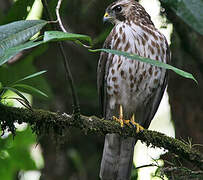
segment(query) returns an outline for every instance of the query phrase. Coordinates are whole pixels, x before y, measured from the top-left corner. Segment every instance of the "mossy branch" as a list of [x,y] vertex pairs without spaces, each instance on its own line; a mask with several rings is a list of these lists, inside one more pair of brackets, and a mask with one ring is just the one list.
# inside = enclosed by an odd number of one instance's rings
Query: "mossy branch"
[[15,133],[15,128],[14,123],[17,122],[21,124],[23,122],[30,124],[34,132],[38,135],[46,134],[53,133],[56,135],[60,135],[67,131],[72,127],[80,128],[85,134],[92,133],[99,135],[104,135],[108,133],[116,133],[124,137],[135,137],[143,142],[148,146],[163,148],[174,154],[178,155],[179,158],[185,159],[189,161],[199,168],[203,170],[203,155],[186,144],[181,141],[167,136],[161,133],[154,131],[149,130],[145,130],[137,134],[134,128],[127,127],[121,128],[119,124],[115,122],[106,120],[93,116],[88,117],[83,115],[74,117],[70,115],[57,113],[43,110],[32,110],[20,108],[8,107],[0,104],[0,119],[1,127],[3,131],[7,129],[13,133]]

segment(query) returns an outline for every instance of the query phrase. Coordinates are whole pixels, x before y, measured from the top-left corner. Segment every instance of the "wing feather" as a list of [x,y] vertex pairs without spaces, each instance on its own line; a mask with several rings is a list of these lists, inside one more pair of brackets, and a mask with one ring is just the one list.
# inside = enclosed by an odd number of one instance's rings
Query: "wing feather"
[[[108,61],[109,61],[108,57],[109,57],[108,53],[101,52],[100,57],[98,64],[97,71],[97,86],[99,98],[99,103],[101,111],[102,116],[105,117],[106,113],[106,103],[107,99],[106,92],[106,80],[107,74],[109,67],[108,68],[109,64]],[[113,34],[112,35],[113,29],[111,32],[104,43],[103,48],[111,49],[111,42]]]
[[[162,98],[166,87],[168,83],[168,70],[166,70],[166,73],[165,73],[163,82],[161,86],[157,89],[156,93],[153,98],[149,101],[150,105],[148,104],[151,109],[151,110],[148,111],[148,113],[146,113],[144,119],[144,123],[143,127],[146,128],[148,128],[151,122],[151,121],[156,113],[160,104]],[[167,48],[166,53],[166,63],[170,63],[170,59],[171,59],[170,55],[170,50],[166,39],[165,38],[165,43]]]

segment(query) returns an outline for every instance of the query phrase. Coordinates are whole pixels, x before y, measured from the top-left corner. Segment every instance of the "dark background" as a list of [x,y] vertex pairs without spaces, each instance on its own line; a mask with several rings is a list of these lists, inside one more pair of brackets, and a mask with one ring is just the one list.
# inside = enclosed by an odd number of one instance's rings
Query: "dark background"
[[[198,84],[191,80],[183,78],[174,73],[170,72],[170,76],[168,90],[172,112],[172,116],[175,126],[176,137],[184,140],[188,143],[188,137],[192,140],[192,144],[202,144],[203,140],[203,76],[203,36],[196,32],[194,28],[185,23],[180,16],[177,16],[174,11],[174,5],[162,0],[162,5],[165,9],[164,15],[166,15],[169,22],[173,23],[174,27],[171,46],[172,56],[172,65],[192,73],[198,81]],[[94,180],[98,178],[100,163],[103,147],[103,143],[104,137],[93,135],[85,135],[77,129],[70,129],[66,136],[66,141],[57,144],[50,136],[42,137],[38,138],[41,146],[45,165],[42,171],[42,175],[41,179],[47,180],[66,179],[75,180],[79,179],[84,180]],[[35,81],[37,87],[44,89],[50,95],[49,99],[34,98],[33,107],[47,109],[53,111],[72,113],[72,101],[69,86],[65,79],[65,72],[62,61],[62,58],[58,48],[54,42],[50,44],[30,51],[17,62],[5,67],[13,70],[17,77],[22,76],[23,71],[26,74],[35,70],[48,70],[44,78],[37,82]],[[102,19],[105,9],[112,1],[88,0],[64,0],[61,10],[61,15],[65,26],[69,32],[84,34],[91,36],[94,41],[94,48],[102,47],[104,40],[111,28],[111,25],[103,24]],[[99,111],[96,84],[96,70],[99,57],[99,53],[90,53],[87,49],[66,41],[64,44],[68,59],[69,59],[81,108],[81,113],[85,115],[95,115],[100,116]],[[4,24],[25,18],[27,14],[23,10],[25,4],[32,4],[33,1],[26,0],[22,1],[24,3],[18,5],[18,12],[15,4],[10,0],[1,0],[0,7],[0,24]],[[36,169],[34,165],[30,167],[26,165],[18,168],[7,168],[7,173],[12,173],[12,177],[18,177],[18,172],[23,169]],[[54,16],[54,9],[57,1],[55,0],[47,0]],[[8,167],[11,167],[12,162],[16,157],[11,158],[7,163]],[[196,146],[199,150],[203,152],[202,146]],[[0,166],[7,161],[0,161]],[[43,14],[43,19],[47,18],[46,14]],[[13,150],[19,148],[17,145]],[[25,161],[31,160],[25,158]],[[30,145],[27,142],[26,146]]]

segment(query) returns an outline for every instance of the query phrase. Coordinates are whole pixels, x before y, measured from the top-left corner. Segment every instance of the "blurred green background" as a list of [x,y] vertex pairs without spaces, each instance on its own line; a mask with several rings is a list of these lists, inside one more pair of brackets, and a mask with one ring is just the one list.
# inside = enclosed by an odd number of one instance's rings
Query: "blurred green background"
[[[33,180],[39,179],[44,180],[94,180],[98,179],[99,170],[103,147],[104,137],[92,135],[85,135],[77,129],[71,129],[67,132],[65,140],[62,144],[56,145],[52,137],[46,136],[36,138],[27,125],[19,128],[15,139],[8,132],[0,138],[0,179],[5,180]],[[174,122],[176,137],[183,139],[187,142],[189,136],[192,140],[192,144],[199,144],[203,143],[203,63],[203,4],[202,0],[193,0],[189,1],[185,0],[162,0],[161,3],[160,15],[163,17],[161,25],[164,29],[169,23],[173,25],[173,33],[171,39],[172,63],[175,66],[194,74],[198,81],[198,86],[191,80],[184,79],[174,73],[170,73],[170,77],[168,89],[169,99],[171,105],[172,117]],[[62,58],[56,43],[51,43],[27,51],[15,62],[11,61],[0,67],[0,82],[3,83],[14,81],[40,70],[49,70],[46,74],[28,81],[26,83],[39,88],[49,95],[48,99],[39,96],[29,97],[33,107],[47,109],[53,111],[72,113],[72,101],[69,86],[66,82],[65,77],[65,72],[62,61]],[[94,41],[94,48],[100,48],[112,27],[110,24],[103,24],[102,20],[105,9],[112,1],[108,0],[63,0],[61,11],[61,15],[64,25],[69,32],[84,34],[91,36]],[[64,43],[66,53],[70,61],[70,66],[75,82],[81,108],[81,113],[85,115],[95,115],[100,116],[98,102],[96,83],[96,72],[99,53],[95,54],[90,52],[85,48],[81,47],[69,42]],[[26,19],[47,18],[40,3],[40,0],[1,0],[0,9],[0,25],[19,20]],[[55,18],[55,9],[57,0],[47,0],[52,14]],[[153,7],[154,0],[149,0],[145,3]],[[202,146],[196,146],[199,150],[203,152]],[[135,171],[132,179],[136,179],[136,173]],[[9,102],[13,106],[17,104]],[[34,2],[36,7],[32,8]]]

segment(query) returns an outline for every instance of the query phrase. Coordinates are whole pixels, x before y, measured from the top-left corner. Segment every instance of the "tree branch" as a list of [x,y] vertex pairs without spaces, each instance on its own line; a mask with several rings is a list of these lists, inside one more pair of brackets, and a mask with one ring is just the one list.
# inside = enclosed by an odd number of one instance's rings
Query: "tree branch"
[[101,119],[95,116],[91,116],[89,117],[81,115],[80,117],[79,115],[77,120],[73,115],[62,114],[56,113],[43,110],[31,110],[20,108],[8,107],[0,104],[0,119],[1,127],[3,131],[7,129],[13,133],[15,133],[15,128],[14,123],[16,122],[20,124],[23,122],[30,124],[33,130],[37,135],[41,135],[45,134],[54,133],[55,136],[59,135],[63,135],[63,133],[68,131],[70,127],[74,127],[79,128],[86,134],[93,133],[99,135],[105,135],[108,133],[116,133],[124,137],[134,137],[146,143],[147,146],[151,145],[152,147],[156,147],[163,148],[179,156],[179,158],[185,159],[189,161],[199,168],[203,170],[203,155],[196,150],[192,148],[188,145],[179,140],[169,137],[161,133],[154,131],[149,130],[145,130],[137,134],[134,128],[127,127],[121,128],[119,124],[113,121]]

